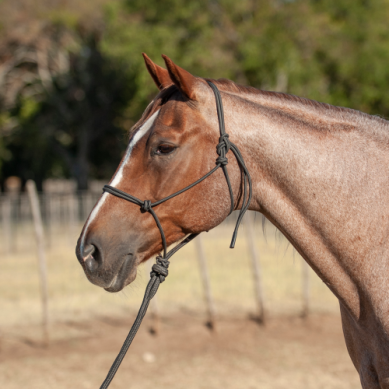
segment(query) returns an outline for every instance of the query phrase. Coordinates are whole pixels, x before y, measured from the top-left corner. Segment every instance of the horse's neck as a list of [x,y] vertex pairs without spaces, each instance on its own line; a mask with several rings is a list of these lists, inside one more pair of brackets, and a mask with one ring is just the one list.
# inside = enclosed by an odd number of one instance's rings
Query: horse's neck
[[[357,127],[358,117],[353,123],[352,112],[345,111],[343,116],[329,110],[322,110],[297,104],[294,111],[290,109],[290,105],[270,99],[267,105],[266,99],[249,101],[238,97],[230,97],[225,108],[227,129],[240,147],[253,180],[254,196],[251,209],[261,212],[271,220],[286,236],[324,281],[355,315],[359,316],[359,299],[356,286],[360,274],[358,268],[370,253],[372,247],[382,238],[382,224],[377,223],[378,219],[382,220],[382,205],[386,204],[384,224],[389,220],[389,204],[388,181],[389,153]],[[380,121],[363,119],[361,123],[367,126],[366,134],[373,134]],[[378,132],[383,136],[382,127]],[[370,230],[366,230],[366,223]]]

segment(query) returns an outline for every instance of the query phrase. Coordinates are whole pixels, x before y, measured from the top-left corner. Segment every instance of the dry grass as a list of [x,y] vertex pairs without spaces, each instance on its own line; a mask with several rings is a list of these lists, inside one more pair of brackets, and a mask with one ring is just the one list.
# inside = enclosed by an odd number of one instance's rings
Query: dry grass
[[[150,321],[147,317],[110,388],[115,389],[149,389],[153,388],[170,389],[331,389],[350,389],[360,387],[358,376],[347,354],[339,321],[334,315],[315,314],[305,320],[292,316],[278,316],[271,318],[265,328],[247,319],[219,319],[217,334],[212,334],[195,314],[173,314],[163,318],[159,337],[152,336],[147,330]],[[43,349],[19,340],[7,338],[3,340],[0,355],[0,386],[9,389],[61,389],[74,388],[93,389],[99,387],[118,351],[133,319],[133,315],[113,321],[97,320],[86,321],[78,326],[60,323],[52,329],[57,333],[66,334],[67,338],[58,339],[50,344],[49,348]]]
[[[301,290],[302,276],[301,258],[290,249],[283,238],[277,237],[275,229],[269,226],[266,243],[260,226],[256,224],[257,247],[260,253],[268,317],[267,326],[260,326],[247,318],[255,312],[255,304],[250,259],[246,245],[244,227],[240,234],[235,251],[228,248],[233,226],[226,224],[203,236],[214,298],[219,317],[216,334],[212,334],[204,325],[205,306],[194,244],[189,244],[173,258],[168,279],[161,287],[157,296],[161,319],[159,337],[152,336],[148,331],[152,319],[147,316],[111,388],[130,388],[144,389],[157,387],[171,389],[192,388],[233,389],[237,388],[286,389],[348,389],[359,387],[359,379],[346,351],[340,324],[337,301],[315,275],[311,273],[312,314],[305,320],[299,318],[302,306]],[[50,345],[46,349],[41,347],[40,308],[38,275],[34,241],[31,226],[26,225],[16,230],[15,253],[2,257],[0,263],[0,302],[2,309],[0,320],[0,386],[10,389],[82,388],[89,389],[99,387],[133,320],[140,303],[148,277],[148,264],[142,266],[136,281],[121,293],[110,294],[90,284],[85,277],[73,251],[78,230],[65,225],[52,230],[51,247],[47,249],[51,316]]]
[[[142,266],[134,283],[118,294],[110,294],[88,282],[74,254],[77,233],[80,227],[71,229],[67,225],[52,230],[50,240],[51,244],[47,250],[50,300],[50,316],[52,322],[71,320],[75,321],[89,319],[97,315],[114,316],[129,312],[135,312],[139,306],[148,277],[148,264]],[[231,224],[225,224],[207,234],[203,238],[208,263],[213,295],[218,313],[223,316],[245,317],[256,311],[253,281],[249,254],[246,243],[244,225],[241,229],[236,248],[232,250],[228,248],[230,236],[233,228]],[[16,231],[15,252],[11,255],[1,257],[0,264],[0,303],[2,307],[0,326],[5,330],[13,325],[39,323],[40,315],[39,283],[35,245],[31,226],[25,225]],[[259,223],[254,227],[262,268],[267,311],[271,315],[282,313],[299,315],[302,307],[302,260],[272,226],[267,226],[266,241]],[[168,279],[161,287],[157,297],[160,311],[166,313],[187,310],[203,314],[205,309],[202,286],[193,242],[173,257]],[[311,301],[312,311],[316,313],[338,313],[338,308],[336,300],[317,276],[311,271]]]

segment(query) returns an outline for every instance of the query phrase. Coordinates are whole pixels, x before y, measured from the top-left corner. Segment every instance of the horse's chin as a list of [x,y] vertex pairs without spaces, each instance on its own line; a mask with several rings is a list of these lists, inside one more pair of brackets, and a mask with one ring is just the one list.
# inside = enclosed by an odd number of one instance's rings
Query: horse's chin
[[137,267],[130,268],[131,265],[133,265],[133,261],[127,260],[123,264],[119,271],[113,278],[109,286],[104,288],[107,292],[114,293],[121,291],[123,288],[131,283],[135,280],[137,273]]

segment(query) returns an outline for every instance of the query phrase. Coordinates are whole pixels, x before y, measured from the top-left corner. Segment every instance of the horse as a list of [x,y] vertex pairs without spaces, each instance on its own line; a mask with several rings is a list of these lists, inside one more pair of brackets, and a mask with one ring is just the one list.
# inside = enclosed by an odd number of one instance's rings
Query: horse
[[[364,389],[389,388],[389,215],[389,122],[379,117],[286,94],[260,90],[239,85],[226,79],[210,80],[194,76],[164,55],[166,69],[157,65],[144,53],[146,68],[160,91],[130,131],[128,147],[110,183],[111,187],[154,202],[182,189],[205,175],[214,167],[219,133],[217,109],[209,80],[218,88],[224,105],[225,127],[232,141],[239,147],[252,180],[252,197],[248,209],[262,214],[278,228],[339,300],[343,331],[348,351]],[[104,192],[88,217],[77,244],[76,254],[88,280],[110,292],[120,291],[135,279],[138,265],[159,253],[163,248],[160,232],[152,215],[130,202]],[[230,213],[230,193],[223,170],[219,169],[195,186],[155,208],[168,246],[176,244],[189,235],[207,231],[219,225]],[[242,171],[235,155],[227,152],[229,177],[235,209],[241,209],[244,201]]]

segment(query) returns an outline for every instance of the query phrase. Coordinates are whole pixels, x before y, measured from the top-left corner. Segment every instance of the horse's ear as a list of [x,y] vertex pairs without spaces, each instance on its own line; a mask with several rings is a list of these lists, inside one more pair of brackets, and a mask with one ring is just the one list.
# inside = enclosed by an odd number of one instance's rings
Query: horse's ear
[[174,83],[171,79],[167,70],[154,63],[145,53],[142,53],[145,63],[147,69],[160,91],[164,88]]
[[186,97],[191,100],[196,100],[195,87],[198,82],[197,78],[182,68],[173,63],[171,59],[164,55],[162,55],[171,79],[173,82]]

